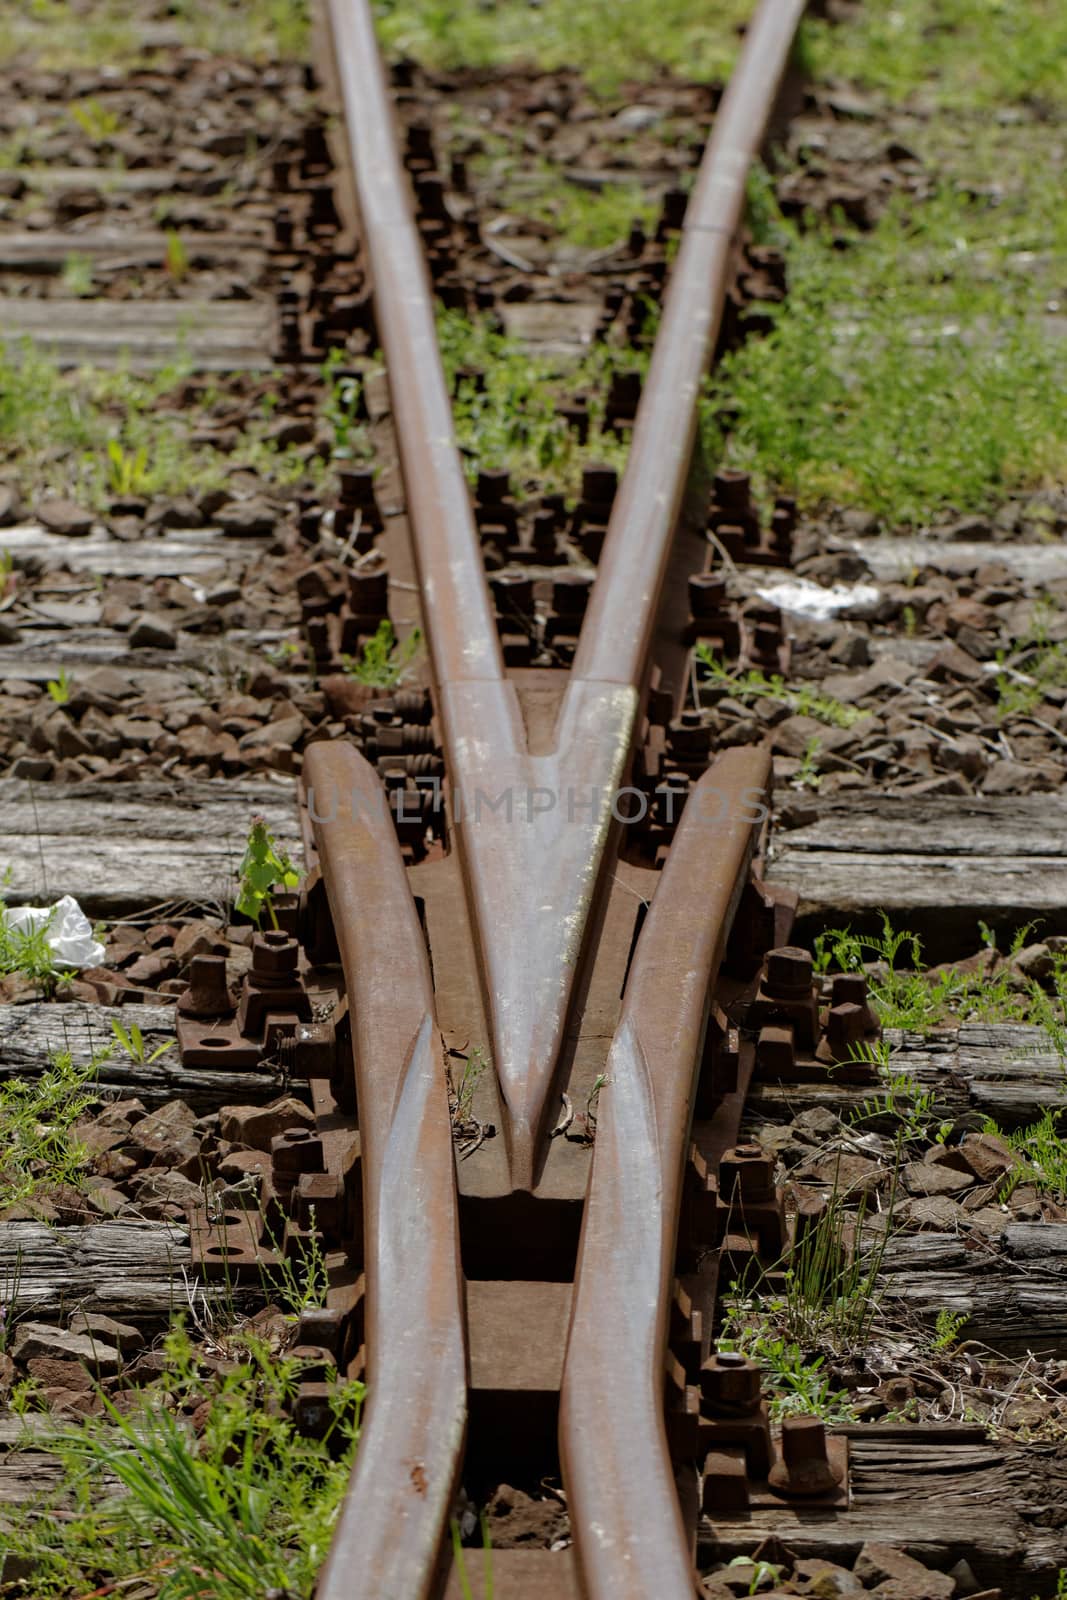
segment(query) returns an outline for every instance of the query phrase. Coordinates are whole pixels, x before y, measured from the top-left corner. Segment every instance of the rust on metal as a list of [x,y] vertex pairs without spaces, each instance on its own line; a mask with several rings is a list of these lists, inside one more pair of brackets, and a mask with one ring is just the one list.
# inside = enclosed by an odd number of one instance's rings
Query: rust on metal
[[338,942],[348,1001],[362,1153],[368,1407],[354,1472],[318,1592],[320,1600],[418,1600],[429,1594],[461,1461],[466,1419],[466,1343],[452,1144],[442,1047],[435,1019],[428,956],[392,822],[376,773],[351,746],[320,742],[307,752],[304,773],[317,801],[314,837]]
[[[759,821],[753,806],[766,792],[771,760],[766,750],[745,749],[723,754],[690,796],[641,935],[611,1048],[584,1219],[562,1391],[561,1449],[579,1565],[589,1594],[636,1600],[654,1594],[668,1600],[694,1594],[693,1566],[676,1490],[663,1412],[663,1358],[686,1153],[710,995],[756,844]],[[725,797],[716,823],[707,822],[703,804],[707,796]]]

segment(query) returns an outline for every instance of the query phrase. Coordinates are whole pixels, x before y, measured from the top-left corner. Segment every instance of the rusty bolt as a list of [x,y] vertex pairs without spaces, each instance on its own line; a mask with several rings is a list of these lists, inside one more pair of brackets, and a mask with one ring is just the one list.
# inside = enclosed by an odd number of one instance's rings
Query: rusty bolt
[[824,1424],[819,1418],[812,1416],[794,1416],[783,1419],[781,1439],[781,1458],[771,1469],[768,1480],[771,1487],[784,1495],[812,1496],[832,1493],[841,1481],[841,1469],[835,1469],[829,1461]]
[[698,619],[707,619],[718,615],[726,603],[726,582],[718,573],[701,572],[690,575],[688,579],[688,595],[691,615]]
[[868,1031],[866,1008],[857,1004],[843,1003],[833,1005],[827,1015],[825,1036],[830,1053],[835,1061],[847,1060],[856,1044],[860,1043]]
[[832,982],[831,1006],[835,1008],[844,1004],[853,1004],[863,1008],[868,1032],[880,1031],[877,1015],[869,1000],[867,978],[863,972],[837,974]]
[[324,1160],[322,1140],[305,1128],[295,1128],[271,1138],[271,1155],[272,1177],[277,1188],[280,1183],[291,1189],[300,1173],[320,1173],[324,1171]]
[[254,936],[252,946],[252,981],[257,983],[274,978],[283,978],[296,973],[298,966],[298,946],[296,940],[281,932],[271,931]]
[[832,992],[832,1002],[834,1006],[844,1003],[862,1005],[867,1002],[868,988],[866,975],[858,972],[837,974],[833,979]]
[[334,1414],[331,1402],[334,1386],[325,1382],[304,1381],[299,1385],[293,1404],[293,1421],[297,1431],[303,1438],[324,1439],[333,1425]]
[[594,464],[583,469],[582,478],[582,500],[592,504],[600,504],[613,501],[617,491],[618,476],[614,468]]
[[713,491],[717,505],[724,511],[748,511],[750,504],[750,478],[748,473],[738,470],[724,469],[714,474]]
[[772,950],[767,955],[763,988],[769,998],[785,1000],[806,1000],[810,997],[813,979],[813,960],[810,953],[800,948],[787,946]]
[[235,1004],[227,985],[225,956],[200,955],[193,957],[190,963],[190,985],[180,996],[177,1003],[178,1013],[188,1016],[210,1018],[229,1015],[235,1010]]
[[761,1398],[761,1379],[759,1366],[736,1351],[722,1351],[711,1356],[703,1363],[700,1376],[700,1384],[702,1399],[712,1413],[746,1414],[758,1411]]
[[773,1199],[775,1191],[774,1180],[774,1161],[759,1144],[751,1143],[738,1146],[724,1153],[719,1164],[719,1185],[721,1198],[727,1202],[736,1196],[742,1201],[757,1202]]

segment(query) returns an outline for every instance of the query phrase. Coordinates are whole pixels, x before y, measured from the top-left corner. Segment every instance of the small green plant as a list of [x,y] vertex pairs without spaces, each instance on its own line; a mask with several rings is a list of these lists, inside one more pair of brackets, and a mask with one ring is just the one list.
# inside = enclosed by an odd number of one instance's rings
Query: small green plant
[[243,858],[238,870],[239,884],[234,908],[260,926],[262,914],[266,911],[273,929],[279,928],[271,891],[278,889],[294,889],[299,882],[299,875],[285,852],[279,848],[265,821],[257,817],[252,821]]
[[[1048,991],[1033,979],[1023,980],[1007,960],[994,969],[970,970],[950,963],[932,972],[924,971],[921,939],[910,930],[896,930],[883,913],[881,933],[857,934],[848,927],[827,930],[816,937],[814,947],[815,972],[868,970],[869,991],[883,1026],[924,1033],[954,1018],[986,1022],[1017,1022],[1045,1028],[1053,1048],[1067,1058],[1067,1027],[1063,1016],[1067,999],[1067,955],[1053,955]],[[1017,929],[1009,945],[1009,956],[1017,953],[1026,942],[1029,926]]]
[[18,973],[33,982],[46,997],[53,993],[59,981],[68,975],[68,969],[58,964],[55,952],[49,940],[49,930],[54,917],[54,910],[44,919],[28,929],[11,928],[6,922],[4,902],[0,897],[0,976]]
[[10,1079],[0,1084],[0,1209],[32,1199],[37,1193],[59,1185],[79,1188],[89,1168],[90,1156],[72,1134],[75,1123],[99,1098],[93,1087],[102,1053],[98,1053],[87,1065],[76,1066],[69,1051],[55,1054],[48,1068],[35,1079]]
[[883,1039],[875,1043],[861,1042],[850,1049],[847,1059],[866,1062],[878,1067],[883,1087],[878,1095],[866,1098],[848,1116],[851,1125],[892,1121],[897,1136],[904,1144],[927,1142],[933,1137],[942,1138],[951,1124],[941,1125],[934,1131],[936,1096],[935,1090],[924,1090],[914,1075],[905,1070],[894,1071],[891,1065],[889,1045]]
[[361,683],[377,687],[392,688],[400,683],[418,654],[422,643],[421,630],[414,628],[403,641],[398,642],[391,621],[387,618],[381,621],[375,633],[367,642],[358,657],[342,656],[342,665],[347,675]]
[[471,1122],[473,1115],[473,1104],[477,1087],[488,1066],[488,1059],[481,1047],[474,1047],[463,1060],[463,1066],[458,1086],[453,1086],[450,1078],[451,1115],[454,1127],[463,1131]]
[[[473,1600],[473,1589],[467,1572],[460,1527],[457,1519],[451,1518],[450,1528],[454,1565],[459,1577],[463,1600]],[[482,1593],[486,1600],[493,1600],[494,1590],[489,1523],[486,1513],[483,1509],[479,1514],[479,1521],[482,1538],[483,1558],[483,1584]]]
[[960,1331],[968,1320],[967,1313],[954,1313],[946,1307],[939,1310],[936,1320],[934,1334],[931,1342],[934,1350],[941,1351],[951,1350],[958,1342]]
[[0,1354],[5,1353],[11,1340],[18,1311],[19,1292],[22,1278],[23,1252],[21,1248],[16,1249],[13,1266],[4,1269],[0,1277]]
[[140,493],[146,486],[148,474],[148,448],[142,445],[135,450],[127,451],[117,439],[109,439],[107,443],[108,471],[108,481],[112,492],[121,498]]
[[92,259],[85,254],[74,252],[65,259],[61,277],[64,291],[74,298],[85,298],[92,295],[94,287],[94,275]]
[[[61,1430],[48,1444],[64,1465],[64,1512],[55,1517],[50,1496],[16,1514],[18,1547],[34,1561],[34,1600],[59,1600],[66,1596],[143,1587],[147,1577],[158,1600],[261,1600],[267,1592],[309,1597],[327,1552],[352,1465],[358,1438],[363,1385],[340,1383],[330,1395],[326,1437],[310,1440],[297,1433],[287,1415],[306,1367],[300,1360],[278,1355],[249,1331],[225,1339],[226,1370],[217,1376],[201,1370],[188,1335],[179,1329],[166,1337],[167,1388],[174,1401],[174,1411],[156,1397],[121,1412],[101,1395],[102,1414]],[[118,1479],[118,1495],[100,1491],[104,1477]],[[200,1419],[195,1433],[186,1417],[196,1408]]]
[[821,694],[807,685],[789,685],[780,674],[767,675],[757,669],[735,672],[717,660],[710,646],[702,642],[697,644],[694,654],[706,673],[703,682],[727,690],[730,696],[742,701],[766,699],[788,707],[793,713],[810,717],[836,727],[849,728],[868,713]]
[[61,668],[58,678],[47,681],[46,688],[48,695],[57,706],[63,706],[69,702],[72,688],[72,681],[65,668]]
[[330,350],[320,370],[320,375],[326,387],[326,398],[323,410],[325,419],[333,431],[332,458],[336,460],[370,460],[372,453],[369,438],[360,420],[362,393],[362,384],[358,375],[347,369],[347,356],[343,350],[335,348]]
[[189,274],[190,264],[186,248],[179,234],[173,228],[165,231],[166,244],[165,251],[165,265],[167,273],[178,282],[182,280]]
[[1005,1133],[992,1119],[986,1122],[984,1131],[1001,1137],[1017,1152],[1021,1159],[1018,1164],[998,1186],[998,1198],[1004,1202],[1020,1184],[1032,1185],[1041,1193],[1060,1198],[1067,1196],[1067,1141],[1060,1129],[1066,1112],[1049,1107],[1037,1123]]
[[749,1556],[740,1555],[731,1559],[727,1564],[727,1568],[753,1565],[753,1572],[746,1592],[750,1596],[755,1596],[764,1583],[776,1584],[783,1570],[781,1566],[762,1560],[753,1562]]
[[175,1046],[176,1040],[167,1040],[148,1053],[146,1043],[139,1025],[134,1021],[127,1030],[119,1019],[113,1018],[111,1024],[113,1036],[130,1060],[139,1065],[151,1065]]
[[113,110],[104,106],[96,98],[89,98],[70,107],[70,116],[93,143],[104,143],[110,141],[120,131],[121,119]]
[[817,737],[813,737],[807,742],[800,765],[793,781],[799,786],[817,790],[821,784],[822,778],[817,769],[816,762],[818,754],[821,748],[821,742]]
[[1048,632],[1054,612],[1049,604],[1035,605],[1029,629],[1023,637],[1015,641],[1011,650],[999,649],[996,656],[997,715],[1001,719],[1032,714],[1044,701],[1049,692],[1067,688],[1067,644],[1052,641]]
[[321,1233],[316,1229],[314,1207],[310,1207],[308,1235],[299,1258],[291,1259],[286,1253],[284,1239],[275,1236],[273,1229],[267,1223],[266,1232],[277,1261],[268,1269],[261,1264],[261,1275],[265,1297],[278,1303],[289,1321],[297,1322],[305,1310],[325,1308],[330,1287],[330,1279]]

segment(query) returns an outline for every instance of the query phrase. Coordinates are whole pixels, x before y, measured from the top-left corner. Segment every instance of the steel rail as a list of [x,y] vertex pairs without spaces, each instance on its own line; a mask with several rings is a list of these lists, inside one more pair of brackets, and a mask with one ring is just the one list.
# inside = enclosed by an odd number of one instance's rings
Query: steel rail
[[599,1600],[692,1600],[695,1590],[693,1562],[679,1504],[664,1422],[664,1353],[684,1166],[710,997],[756,844],[771,770],[770,754],[760,747],[721,754],[690,795],[641,934],[608,1059],[581,1238],[561,1396],[560,1445],[575,1548],[585,1592]]
[[322,741],[307,750],[304,771],[317,850],[341,957],[350,1015],[363,1167],[368,1407],[354,1470],[327,1562],[316,1592],[320,1600],[424,1600],[431,1592],[462,1458],[467,1412],[467,1362],[454,1164],[443,1052],[435,1017],[428,955],[389,809],[375,771],[352,746]]
[[711,134],[687,208],[649,368],[636,415],[629,458],[612,512],[572,671],[574,678],[639,685],[646,668],[651,636],[696,441],[700,385],[710,367],[732,268],[732,257],[744,209],[747,173],[761,145],[807,0],[762,0],[747,29],[742,50],[715,116]]

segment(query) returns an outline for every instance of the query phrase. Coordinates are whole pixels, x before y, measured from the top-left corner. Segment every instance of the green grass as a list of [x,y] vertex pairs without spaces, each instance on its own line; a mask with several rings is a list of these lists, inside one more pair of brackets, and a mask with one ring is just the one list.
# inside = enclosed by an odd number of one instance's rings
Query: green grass
[[[215,1377],[200,1368],[190,1339],[180,1330],[167,1337],[167,1386],[173,1409],[146,1393],[128,1413],[107,1405],[105,1414],[63,1431],[49,1446],[65,1466],[61,1515],[52,1496],[13,1514],[19,1552],[34,1560],[34,1600],[68,1600],[73,1595],[124,1591],[135,1579],[148,1583],[159,1600],[260,1600],[270,1590],[308,1600],[329,1545],[357,1443],[362,1384],[342,1383],[335,1394],[330,1435],[322,1441],[299,1438],[286,1416],[301,1377],[301,1363],[277,1355],[249,1332],[225,1337],[223,1372]],[[119,1479],[118,1494],[101,1490],[102,1472]],[[187,1417],[206,1402],[196,1434]]]
[[87,1066],[76,1066],[68,1052],[56,1053],[49,1067],[35,1079],[11,1079],[0,1084],[0,1209],[32,1200],[34,1196],[58,1185],[79,1188],[90,1168],[90,1156],[71,1134],[75,1122],[99,1099],[93,1088],[99,1055]]
[[[728,357],[711,387],[712,406],[728,434],[726,460],[754,471],[761,493],[787,489],[811,512],[830,504],[866,509],[896,527],[918,526],[942,514],[987,510],[1005,497],[1062,482],[1067,470],[1067,363],[1063,343],[1042,321],[1060,299],[1067,241],[1059,152],[1067,95],[1067,13],[1057,0],[869,0],[843,23],[805,22],[803,52],[816,81],[845,82],[919,113],[891,130],[922,158],[931,191],[919,199],[899,193],[872,231],[863,234],[842,223],[805,230],[784,222],[764,203],[759,223],[787,253],[790,293],[785,304],[771,309],[774,330]],[[712,424],[706,434],[713,451],[724,443]]]
[[997,714],[1001,719],[1033,713],[1044,701],[1048,691],[1067,687],[1067,644],[1051,642],[1048,625],[1054,620],[1055,612],[1051,604],[1041,603],[1035,606],[1033,620],[1026,634],[1013,642],[1011,649],[997,652]]
[[358,657],[342,656],[341,660],[346,675],[363,684],[392,689],[401,683],[422,648],[422,631],[414,628],[402,641],[397,641],[392,622],[387,617],[379,625],[374,635],[368,640]]
[[[22,54],[32,55],[39,65],[59,70],[88,65],[129,65],[144,56],[135,9],[127,0],[93,0],[90,6],[74,8],[64,0],[18,0],[0,21],[0,62]],[[305,0],[191,0],[171,0],[166,17],[181,43],[220,54],[233,54],[260,61],[306,58],[310,24]]]
[[115,495],[169,495],[223,486],[233,459],[279,484],[291,484],[309,472],[313,477],[324,470],[314,456],[309,463],[297,448],[279,449],[266,438],[269,415],[253,416],[232,455],[191,443],[190,434],[218,395],[209,389],[201,401],[202,411],[183,409],[179,391],[191,370],[180,361],[147,376],[124,370],[87,369],[63,373],[49,358],[28,344],[17,350],[0,344],[0,467],[17,476],[37,496],[45,490],[72,495],[102,511]]
[[[869,935],[856,934],[848,928],[828,930],[815,938],[815,968],[818,973],[859,971],[866,962],[881,964],[868,974],[869,992],[883,1026],[923,1033],[953,1020],[995,1023],[1010,1022],[1045,1027],[1054,1048],[1067,1056],[1067,953],[1052,956],[1052,975],[1048,990],[1005,963],[992,972],[966,970],[953,963],[933,972],[924,971],[921,939],[908,930],[895,930],[883,914],[881,933]],[[1009,955],[1025,947],[1031,928],[1018,929],[1011,943]],[[987,945],[994,945],[988,929],[982,929]]]
[[984,1131],[1002,1138],[1023,1157],[1023,1164],[1010,1173],[1001,1188],[999,1198],[1005,1200],[1017,1185],[1033,1185],[1038,1191],[1062,1202],[1067,1193],[1067,1141],[1063,1133],[1063,1113],[1050,1108],[1045,1111],[1038,1122],[1006,1133],[992,1119],[986,1122]]
[[[640,352],[603,345],[593,347],[575,363],[532,354],[523,344],[493,331],[483,320],[473,321],[454,311],[442,311],[438,318],[438,335],[447,378],[452,387],[457,372],[468,369],[484,374],[484,388],[468,378],[461,378],[453,403],[456,437],[472,482],[479,469],[507,469],[520,484],[536,485],[538,491],[578,494],[582,465],[594,461],[623,470],[628,447],[625,441],[603,427],[603,406],[613,370],[645,370],[648,357]],[[559,406],[580,393],[589,395],[591,420],[588,441],[583,447],[560,413]]]
[[944,511],[976,512],[1010,493],[1056,482],[1067,472],[1067,370],[1062,341],[1047,336],[1040,319],[1044,295],[1027,274],[998,269],[1020,247],[1017,230],[962,198],[947,190],[920,208],[897,204],[869,235],[841,229],[849,248],[835,248],[829,227],[803,233],[784,223],[791,293],[782,305],[770,308],[774,329],[764,338],[750,340],[723,362],[711,382],[707,446],[714,455],[723,449],[713,419],[729,424],[726,461],[753,472],[761,492],[792,492],[808,510],[830,503],[865,508],[895,525],[912,526]]
[[808,57],[818,76],[833,73],[880,92],[897,104],[920,92],[925,103],[951,109],[997,107],[1010,102],[1038,103],[1045,107],[1067,107],[1067,12],[1059,0],[865,0],[843,27],[810,20],[804,25]]
[[519,0],[378,0],[379,38],[390,53],[410,55],[433,67],[490,67],[520,63],[543,69],[578,68],[592,89],[611,94],[625,81],[653,78],[665,67],[695,79],[721,79],[731,66],[737,50],[737,26],[751,14],[750,0],[731,0],[712,8],[694,7],[689,0],[662,0],[653,8],[643,0],[545,0],[537,6]]
[[[869,713],[823,694],[806,684],[789,685],[780,674],[767,675],[758,669],[732,670],[718,661],[707,644],[697,643],[695,654],[703,673],[698,686],[725,690],[730,697],[745,703],[764,699],[788,707],[793,714],[806,716],[836,727],[849,728]],[[817,752],[809,748],[805,758],[810,764]]]

